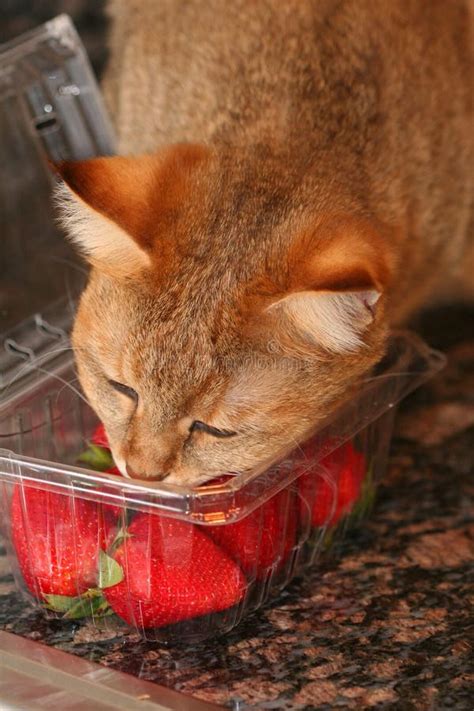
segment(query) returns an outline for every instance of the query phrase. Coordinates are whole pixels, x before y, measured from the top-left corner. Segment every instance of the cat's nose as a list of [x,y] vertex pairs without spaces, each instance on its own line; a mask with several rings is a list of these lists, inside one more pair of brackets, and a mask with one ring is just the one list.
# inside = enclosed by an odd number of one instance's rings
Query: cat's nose
[[142,474],[138,473],[127,464],[126,467],[127,474],[130,478],[135,479],[140,479],[148,481],[160,481],[164,479],[168,476],[168,472],[151,475]]

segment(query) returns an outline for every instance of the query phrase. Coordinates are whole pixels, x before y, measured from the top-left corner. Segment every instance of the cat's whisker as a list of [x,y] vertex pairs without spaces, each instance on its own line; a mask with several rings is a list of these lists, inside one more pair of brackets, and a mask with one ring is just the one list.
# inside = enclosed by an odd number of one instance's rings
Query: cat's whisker
[[58,380],[68,386],[82,399],[87,402],[80,392],[74,388],[60,376],[40,367],[41,363],[45,362],[53,355],[64,353],[73,350],[71,346],[62,348],[54,349],[38,357],[33,361],[27,361],[19,370],[8,384],[1,396],[6,397],[12,386],[26,373],[30,370],[46,374]]
[[[8,392],[10,387],[21,378],[23,374],[28,371],[29,368],[32,368],[33,362],[28,359],[7,385],[6,389],[3,394],[4,397]],[[42,362],[48,359],[52,355],[65,352],[73,349],[70,347],[65,347],[63,348],[55,349],[46,353],[35,358],[35,362]]]
[[64,384],[57,393],[56,395],[55,402],[56,405],[59,399],[59,398],[66,387],[70,387],[75,383],[79,382],[79,378],[76,377]]
[[[265,413],[261,411],[258,407],[252,407],[247,405],[246,410],[250,413],[254,413],[258,417],[259,422],[259,426],[258,428],[260,431],[262,423],[270,425],[273,430],[279,434],[283,432],[287,435],[285,427],[276,425],[274,419],[270,413]],[[293,449],[298,451],[303,454],[304,452],[301,445],[301,441],[296,440],[294,437],[289,437],[287,440],[289,445],[293,445]]]
[[[300,453],[304,453],[304,452],[301,446],[301,442],[296,440],[293,436],[288,439],[288,444],[294,445],[292,451],[297,449]],[[281,427],[279,430],[279,432],[285,431],[285,428]]]
[[69,309],[70,314],[72,318],[75,318],[76,312],[76,307],[72,295],[69,283],[66,283],[67,296]]
[[54,379],[59,381],[59,382],[63,383],[64,387],[69,387],[73,393],[79,397],[86,405],[91,406],[87,400],[79,390],[71,385],[70,383],[60,376],[56,374],[41,368],[35,368],[37,371],[48,375]]
[[50,260],[59,264],[63,264],[67,266],[72,268],[82,274],[88,277],[88,270],[84,267],[76,263],[75,262],[64,257],[59,257],[53,256]]
[[360,382],[365,385],[368,385],[373,382],[390,379],[408,377],[412,376],[414,372],[406,371],[395,371],[385,374],[381,374],[370,376]]

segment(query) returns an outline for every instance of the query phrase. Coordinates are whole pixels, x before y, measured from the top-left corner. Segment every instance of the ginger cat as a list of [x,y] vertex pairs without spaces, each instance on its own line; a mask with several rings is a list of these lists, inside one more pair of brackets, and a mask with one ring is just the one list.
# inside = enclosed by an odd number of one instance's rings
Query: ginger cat
[[266,0],[116,0],[112,2],[111,58],[104,86],[118,135],[120,157],[61,164],[63,219],[72,238],[93,268],[80,304],[73,339],[81,382],[92,405],[105,424],[116,460],[124,475],[196,485],[222,472],[247,470],[287,445],[301,440],[308,428],[328,416],[383,354],[390,325],[402,321],[427,300],[469,287],[473,249],[472,3],[459,0]]

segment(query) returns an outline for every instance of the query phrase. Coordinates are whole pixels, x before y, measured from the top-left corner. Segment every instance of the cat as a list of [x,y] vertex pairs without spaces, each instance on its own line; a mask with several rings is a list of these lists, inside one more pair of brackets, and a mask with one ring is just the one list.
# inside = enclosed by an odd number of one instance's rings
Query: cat
[[472,2],[436,0],[235,0],[112,0],[111,5],[110,61],[102,87],[117,130],[119,156],[59,164],[62,220],[74,242],[92,267],[88,286],[82,295],[72,335],[81,385],[107,430],[116,462],[124,475],[193,487],[223,472],[245,472],[295,443],[344,402],[385,351],[390,327],[404,322],[422,304],[457,293],[471,297],[473,258]]

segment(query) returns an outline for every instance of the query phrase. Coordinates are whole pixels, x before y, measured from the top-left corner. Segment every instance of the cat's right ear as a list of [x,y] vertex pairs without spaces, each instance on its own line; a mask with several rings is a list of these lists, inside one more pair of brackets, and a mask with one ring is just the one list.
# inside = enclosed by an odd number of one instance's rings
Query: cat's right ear
[[175,145],[154,154],[125,157],[103,157],[80,161],[67,161],[53,166],[60,179],[55,196],[59,209],[59,219],[73,243],[92,265],[115,276],[129,276],[150,267],[155,254],[165,249],[157,230],[165,214],[172,214],[175,208],[175,202],[182,200],[186,176],[203,157],[203,147],[188,145]]
[[92,265],[115,274],[132,274],[150,265],[150,257],[140,236],[141,213],[146,209],[147,184],[153,179],[153,171],[149,156],[137,158],[98,158],[81,161],[67,161],[55,165],[54,169],[61,179],[55,189],[55,201],[58,207],[60,223],[75,246]]

